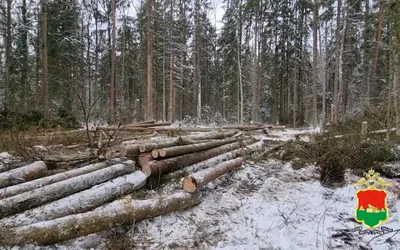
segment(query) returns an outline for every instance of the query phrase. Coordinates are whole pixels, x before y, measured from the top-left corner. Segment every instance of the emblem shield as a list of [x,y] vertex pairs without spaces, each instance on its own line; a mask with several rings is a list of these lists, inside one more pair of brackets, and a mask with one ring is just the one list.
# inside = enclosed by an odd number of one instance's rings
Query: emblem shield
[[361,223],[366,227],[372,229],[379,226],[381,222],[386,222],[388,219],[388,209],[386,205],[386,200],[388,195],[386,191],[381,189],[360,189],[356,194],[357,202],[357,206],[355,210],[355,220],[360,223]]

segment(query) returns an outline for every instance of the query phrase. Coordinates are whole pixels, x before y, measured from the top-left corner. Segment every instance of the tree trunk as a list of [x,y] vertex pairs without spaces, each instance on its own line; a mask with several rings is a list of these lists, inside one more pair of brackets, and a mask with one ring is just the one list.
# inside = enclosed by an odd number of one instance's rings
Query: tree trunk
[[218,132],[206,133],[208,134],[192,135],[186,136],[185,138],[192,140],[198,140],[217,139],[222,139],[226,138],[231,137],[238,133],[238,131],[236,130],[231,130],[233,131]]
[[41,88],[42,98],[42,109],[46,124],[49,117],[48,96],[48,69],[47,48],[47,0],[41,0],[42,15],[41,18],[41,26],[42,46],[41,50],[42,52],[42,84]]
[[335,71],[334,87],[333,94],[333,105],[331,111],[332,111],[331,118],[333,125],[337,125],[338,121],[338,117],[339,95],[339,74],[340,68],[339,70],[340,58],[339,60],[340,54],[340,48],[341,46],[340,39],[341,11],[342,0],[338,0],[337,5],[337,12],[336,29],[335,40],[336,38],[335,58],[336,56]]
[[153,30],[152,32],[153,27],[152,22],[153,24],[152,16],[153,0],[147,0],[147,67],[146,71],[147,75],[146,82],[146,104],[145,119],[151,120],[154,119],[153,110],[153,81],[152,77],[153,49]]
[[11,101],[9,100],[13,99],[13,94],[10,90],[11,86],[11,73],[12,41],[12,18],[11,14],[12,4],[12,0],[7,0],[7,5],[6,26],[6,34],[5,38],[6,38],[5,44],[6,42],[5,51],[5,91],[4,95],[6,99],[6,105],[12,105]]
[[0,220],[1,227],[14,227],[32,224],[42,221],[46,221],[74,214],[87,212],[115,199],[128,194],[144,186],[148,177],[142,171],[136,171],[136,172],[116,178],[101,184],[52,202],[44,205],[4,219]]
[[0,218],[10,215],[20,212],[42,205],[46,203],[75,193],[81,191],[119,176],[133,172],[134,161],[127,161],[121,164],[117,164],[107,168],[98,170],[93,172],[75,177],[36,189],[32,191],[23,193],[1,200],[0,201]]
[[313,15],[313,26],[312,24],[313,30],[313,80],[312,78],[313,85],[312,89],[313,97],[313,103],[312,120],[312,124],[315,129],[317,126],[318,121],[317,106],[317,81],[318,67],[317,69],[318,63],[317,61],[318,57],[318,32],[317,34],[318,29],[318,25],[319,5],[318,0],[314,0]]
[[[168,121],[172,123],[173,121],[174,113],[173,115],[174,108],[173,110],[174,105],[173,104],[174,96],[174,92],[173,73],[173,59],[172,50],[170,55],[169,70],[169,91],[168,110]],[[182,75],[181,77],[183,77]]]
[[241,157],[221,163],[213,167],[199,171],[184,178],[182,182],[182,186],[184,191],[191,193],[196,192],[200,188],[206,186],[210,182],[227,173],[241,166],[244,160]]
[[164,157],[170,157],[187,154],[190,153],[197,152],[205,150],[227,144],[237,141],[237,138],[227,138],[227,139],[210,142],[201,143],[188,145],[178,146],[166,148],[159,149],[155,152],[157,152],[157,156]]
[[110,87],[110,124],[114,124],[115,123],[116,111],[116,90],[115,79],[116,73],[115,75],[116,61],[116,30],[116,9],[115,0],[111,0],[112,16],[112,20],[111,51],[111,66]]
[[[47,170],[47,167],[44,161],[37,161],[33,163],[20,168],[14,169],[6,172],[0,173],[0,188],[3,188],[21,183],[32,180],[36,178],[44,175]],[[0,190],[1,191],[6,191],[8,189],[2,189],[4,190]],[[3,194],[4,193],[0,193],[0,198]]]
[[23,111],[25,111],[27,106],[27,99],[26,95],[28,86],[28,80],[29,66],[28,53],[29,55],[28,46],[28,28],[27,11],[26,0],[23,0],[21,8],[22,22],[23,27],[22,32],[22,50],[23,56],[22,60],[21,85],[21,107]]
[[247,143],[245,147],[234,150],[235,151],[230,152],[220,155],[214,157],[190,166],[184,168],[175,172],[170,173],[168,176],[172,177],[171,178],[179,176],[183,176],[200,171],[214,165],[221,163],[221,162],[237,158],[238,157],[244,157],[244,156],[260,150],[262,149],[264,145],[264,141],[259,141],[259,142],[251,144],[252,143]]
[[195,80],[194,82],[197,89],[197,110],[196,123],[200,125],[201,119],[202,106],[201,93],[202,95],[201,87],[202,89],[200,70],[200,53],[201,49],[200,45],[201,29],[200,31],[201,26],[200,21],[200,0],[196,0],[195,3],[195,53],[194,57],[195,61],[195,69],[194,75],[195,73]]
[[254,23],[254,50],[253,54],[254,58],[254,68],[253,72],[254,76],[252,87],[252,121],[257,123],[258,121],[259,123],[258,115],[259,117],[259,105],[257,95],[258,95],[259,81],[259,70],[258,49],[258,45],[259,31],[258,27],[259,23],[258,17],[259,11],[259,6],[257,6],[256,11]]
[[368,93],[368,105],[371,105],[375,103],[374,98],[376,98],[376,84],[377,78],[376,80],[377,65],[378,61],[381,42],[382,31],[383,17],[383,13],[381,0],[378,0],[379,9],[378,14],[378,20],[376,28],[375,50],[375,52],[373,55],[370,73],[368,90],[367,95]]
[[216,156],[222,154],[229,152],[251,143],[254,142],[254,139],[249,139],[249,140],[237,142],[210,149],[205,151],[180,156],[163,160],[157,161],[152,161],[147,165],[142,168],[142,171],[149,176],[156,176],[160,174],[165,174],[179,169],[183,167],[191,165],[205,160]]
[[[85,166],[65,172],[45,177],[27,182],[17,185],[11,186],[6,188],[0,189],[0,199],[3,198],[12,196],[38,188],[64,180],[81,175],[96,171],[97,170],[102,169],[110,165],[111,162],[102,162]],[[123,161],[122,159],[114,159],[111,161],[115,163]],[[46,168],[43,169],[46,170]]]
[[48,245],[106,230],[150,218],[189,208],[200,203],[200,195],[196,194],[192,195],[184,192],[180,192],[175,194],[147,200],[133,200],[129,197],[119,200],[85,213],[72,215],[44,222],[14,228],[0,229],[0,245],[24,245],[34,243],[41,245]]

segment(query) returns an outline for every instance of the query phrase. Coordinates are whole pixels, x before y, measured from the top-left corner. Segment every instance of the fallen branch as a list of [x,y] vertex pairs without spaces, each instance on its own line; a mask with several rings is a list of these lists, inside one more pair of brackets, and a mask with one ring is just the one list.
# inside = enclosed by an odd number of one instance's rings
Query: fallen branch
[[7,171],[7,172],[0,173],[0,188],[2,188],[10,186],[32,180],[40,176],[43,176],[47,170],[47,167],[44,161],[37,161],[33,163],[22,167]]
[[156,161],[156,160],[150,162],[146,165],[142,167],[142,171],[146,174],[150,176],[156,176],[160,174],[165,174],[179,169],[183,167],[197,163],[216,156],[239,148],[245,144],[249,144],[255,141],[254,139],[250,139],[243,142],[242,141],[229,144],[214,148],[203,151],[190,154],[167,159],[163,160]]
[[50,220],[73,214],[86,212],[98,207],[117,198],[131,193],[140,188],[146,183],[147,177],[142,171],[136,171],[136,172],[116,178],[91,188],[71,195],[44,205],[4,219],[0,220],[0,227],[13,227],[27,225],[43,221]]
[[33,244],[42,245],[48,245],[106,230],[150,218],[189,208],[200,203],[200,195],[181,192],[172,195],[161,197],[157,199],[143,200],[132,200],[128,197],[124,199],[113,202],[89,212],[72,215],[52,220],[24,226],[12,228],[4,228],[0,229],[0,245],[4,246]]
[[214,167],[208,168],[190,175],[184,178],[182,182],[182,186],[183,190],[187,192],[192,193],[208,184],[208,183],[229,172],[236,168],[239,168],[243,162],[243,158],[240,157],[235,159],[220,163]]
[[12,196],[41,187],[54,183],[74,177],[96,171],[97,170],[102,169],[109,166],[110,164],[115,163],[121,162],[124,160],[116,158],[111,161],[107,161],[89,165],[58,174],[52,175],[38,179],[27,182],[17,185],[11,186],[6,188],[0,189],[0,199]]
[[276,151],[280,149],[284,146],[292,142],[291,140],[286,142],[285,142],[278,145],[274,146],[271,148],[265,151],[258,155],[255,159],[258,160],[265,158],[267,156],[275,151]]
[[29,192],[26,192],[0,200],[0,218],[7,216],[33,208],[42,205],[46,203],[72,194],[81,191],[119,176],[133,172],[134,165],[134,161],[127,161],[123,163],[114,165],[106,168],[58,182],[39,188]]

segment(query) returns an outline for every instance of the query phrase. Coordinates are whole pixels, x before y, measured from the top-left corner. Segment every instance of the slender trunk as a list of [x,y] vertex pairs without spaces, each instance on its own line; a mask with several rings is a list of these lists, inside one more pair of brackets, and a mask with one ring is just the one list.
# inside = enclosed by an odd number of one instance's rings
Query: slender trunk
[[48,97],[48,75],[47,42],[47,0],[41,0],[42,12],[41,26],[42,46],[42,100],[42,109],[45,120],[48,120],[49,116]]
[[162,121],[166,121],[166,63],[165,42],[165,38],[164,40],[165,35],[164,33],[163,38],[163,49],[162,49],[164,54],[162,56],[163,59],[162,64]]
[[152,20],[152,16],[153,0],[147,0],[147,67],[146,71],[147,75],[146,82],[146,105],[145,120],[151,120],[154,118],[153,111],[153,97],[152,99],[153,91],[152,67],[153,59],[153,45]]
[[[174,108],[174,91],[173,72],[173,58],[172,49],[170,53],[169,72],[169,92],[168,111],[168,121],[172,123],[173,122],[174,112],[173,114]],[[183,77],[182,75],[181,77]]]
[[[343,78],[343,68],[344,62],[343,57],[344,59],[345,40],[347,32],[348,27],[347,26],[347,14],[346,12],[347,4],[346,0],[343,0],[343,28],[341,38],[339,54],[339,70],[338,81],[339,85],[338,96],[339,104],[340,102],[344,104],[345,98],[344,99],[345,90],[344,88],[345,86]],[[345,106],[346,105],[342,105],[341,115],[343,115],[347,112],[344,110]],[[336,108],[339,109],[339,107]]]
[[242,125],[244,121],[244,99],[243,94],[244,96],[243,89],[242,70],[241,62],[242,44],[242,0],[240,0],[239,3],[239,22],[238,33],[239,37],[238,42],[238,50],[237,55],[238,65],[239,85],[239,89],[240,95],[239,93],[240,100],[239,98],[240,107],[240,111],[238,115],[239,119],[239,124]]
[[21,12],[23,25],[22,34],[22,44],[23,60],[22,64],[21,81],[21,106],[22,110],[25,110],[26,108],[27,103],[26,96],[28,85],[28,69],[29,71],[28,64],[28,26],[27,13],[26,0],[22,0]]
[[195,62],[195,85],[197,89],[197,114],[196,121],[198,125],[201,121],[201,107],[202,103],[201,96],[201,89],[202,87],[200,75],[200,44],[200,0],[196,0],[195,5],[195,58],[194,56]]
[[11,10],[12,0],[7,0],[7,6],[6,27],[6,33],[5,64],[5,93],[6,105],[8,106],[12,106],[11,100],[13,99],[12,97],[13,93],[11,91],[11,66],[12,44],[12,36],[11,27],[12,23]]
[[374,102],[374,98],[376,98],[376,87],[377,75],[376,77],[377,70],[377,66],[380,49],[382,32],[383,15],[382,4],[379,0],[378,2],[379,5],[378,18],[376,29],[375,49],[375,53],[373,55],[370,73],[369,81],[368,96],[367,101],[368,99],[368,105],[372,105]]
[[341,16],[342,0],[338,0],[337,5],[337,12],[336,29],[335,40],[336,38],[335,58],[336,56],[335,71],[334,89],[333,92],[333,109],[331,109],[333,113],[334,114],[331,114],[332,119],[331,123],[332,123],[337,126],[338,121],[338,117],[339,95],[339,80],[340,70],[339,66],[340,62],[340,44],[341,46],[340,39],[340,32],[341,20],[340,22]]
[[116,57],[115,53],[116,47],[115,43],[116,41],[116,11],[115,0],[111,0],[112,16],[112,20],[111,49],[111,61],[110,92],[110,124],[114,124],[115,123],[116,111],[116,94],[115,77]]
[[313,77],[312,81],[313,83],[312,91],[313,93],[313,103],[312,120],[312,124],[314,128],[317,126],[317,121],[318,123],[317,116],[317,90],[316,92],[317,86],[317,78],[318,70],[317,68],[318,64],[317,59],[318,61],[318,32],[317,34],[318,28],[318,17],[319,5],[318,0],[314,0],[313,17]]
[[[126,86],[125,81],[125,68],[126,48],[126,16],[124,16],[124,21],[123,19],[124,25],[122,33],[122,63],[121,68],[122,66],[121,73],[121,81],[120,86],[122,86],[122,88],[120,92],[120,100],[123,102],[121,103],[120,104],[120,110],[122,111],[123,108],[127,107],[127,105],[129,98],[129,87]],[[124,119],[127,119],[127,117],[124,117]]]
[[258,89],[259,70],[258,49],[259,29],[258,24],[259,26],[259,20],[258,14],[259,16],[258,5],[257,7],[256,14],[254,22],[254,34],[255,32],[254,39],[254,50],[253,54],[254,58],[254,69],[253,73],[254,75],[252,89],[253,90],[252,97],[252,118],[253,122],[258,122],[258,115],[259,109],[257,101]]

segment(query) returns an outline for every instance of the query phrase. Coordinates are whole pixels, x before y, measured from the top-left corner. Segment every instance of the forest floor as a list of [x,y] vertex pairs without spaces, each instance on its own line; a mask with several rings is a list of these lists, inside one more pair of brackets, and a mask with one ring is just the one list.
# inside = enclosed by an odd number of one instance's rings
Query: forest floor
[[[354,211],[356,204],[355,194],[358,188],[352,185],[360,178],[348,172],[346,174],[346,185],[338,188],[329,188],[321,186],[317,167],[310,165],[297,170],[293,169],[290,162],[286,163],[276,160],[254,162],[248,159],[240,169],[215,180],[202,189],[202,200],[200,204],[190,209],[138,222],[130,227],[123,227],[95,234],[47,247],[26,246],[22,249],[224,249],[228,250],[287,249],[392,249],[400,249],[400,234],[390,233],[380,236],[366,235],[346,231],[360,225],[354,221]],[[400,230],[400,202],[398,198],[400,191],[400,179],[388,179],[392,186],[386,189],[388,193],[389,220],[383,225],[396,230]],[[159,190],[153,190],[155,196],[173,193],[182,188],[179,184],[172,183]],[[287,131],[274,138],[284,141],[291,138],[292,131]],[[3,160],[11,157],[6,153],[0,153]]]

